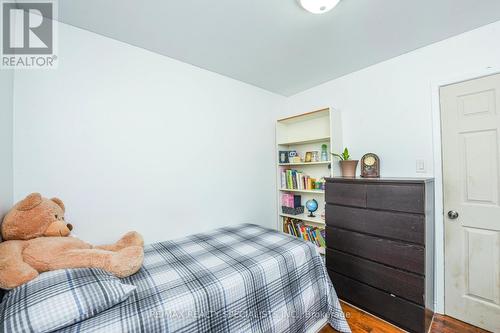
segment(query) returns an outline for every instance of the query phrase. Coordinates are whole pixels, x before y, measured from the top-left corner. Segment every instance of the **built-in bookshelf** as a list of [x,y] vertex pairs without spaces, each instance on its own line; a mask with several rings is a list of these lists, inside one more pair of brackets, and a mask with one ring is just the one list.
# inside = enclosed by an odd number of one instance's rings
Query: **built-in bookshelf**
[[[332,162],[331,151],[337,152],[342,150],[342,138],[340,118],[340,112],[329,108],[302,114],[278,120],[276,127],[276,138],[278,217],[277,229],[282,231],[311,241],[319,246],[319,234],[325,227],[324,214],[325,210],[324,185],[322,188],[321,179],[339,174],[337,161]],[[314,217],[310,216],[305,206],[306,202],[311,199],[315,199],[318,203],[318,210],[314,213]],[[297,211],[289,212],[290,208],[295,211],[298,201],[300,195],[300,205],[304,206],[304,212]],[[291,152],[296,152],[297,156],[288,156],[288,160],[283,160],[283,152]],[[326,161],[322,149],[322,145],[326,145]],[[306,152],[311,152],[312,158],[306,158]],[[324,254],[324,247],[318,247],[318,251]],[[282,210],[282,206],[289,207],[286,212]],[[292,231],[290,225],[294,227]]]

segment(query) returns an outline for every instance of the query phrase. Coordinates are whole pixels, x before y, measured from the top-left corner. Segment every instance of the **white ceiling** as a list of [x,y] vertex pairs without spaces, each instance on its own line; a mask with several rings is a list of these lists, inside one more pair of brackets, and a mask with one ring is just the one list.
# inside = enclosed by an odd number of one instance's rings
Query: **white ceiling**
[[341,76],[432,43],[495,21],[500,20],[500,0],[342,0],[338,7],[326,14],[320,15],[311,14],[301,9],[296,0],[119,0],[59,0],[59,15],[60,21],[152,51],[283,95],[288,96]]

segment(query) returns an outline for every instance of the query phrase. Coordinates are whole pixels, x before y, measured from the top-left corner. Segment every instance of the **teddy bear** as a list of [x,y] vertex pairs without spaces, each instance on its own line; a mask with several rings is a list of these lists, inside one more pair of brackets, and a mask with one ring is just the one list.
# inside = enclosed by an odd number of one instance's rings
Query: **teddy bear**
[[38,193],[32,193],[16,204],[4,218],[1,230],[4,241],[0,243],[0,289],[11,289],[26,283],[37,277],[40,273],[53,270],[77,268],[99,268],[109,272],[120,278],[129,276],[137,272],[141,268],[144,256],[142,236],[136,232],[129,232],[113,245],[94,246],[71,236],[72,225],[65,222],[65,205],[59,198],[46,199]]

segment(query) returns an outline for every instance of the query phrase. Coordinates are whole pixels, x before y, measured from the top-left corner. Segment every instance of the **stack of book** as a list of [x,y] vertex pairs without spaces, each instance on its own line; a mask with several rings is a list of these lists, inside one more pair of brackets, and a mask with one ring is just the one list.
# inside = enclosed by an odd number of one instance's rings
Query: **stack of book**
[[288,193],[282,193],[281,197],[282,211],[284,214],[293,215],[298,215],[304,213],[304,206],[301,205],[301,196],[299,195],[295,195]]
[[288,207],[291,208],[296,208],[301,206],[301,196],[299,195],[295,195],[288,193],[282,193],[281,196],[281,200],[282,206]]
[[284,189],[312,190],[316,189],[315,188],[315,183],[316,179],[312,178],[305,174],[301,171],[295,170],[283,170],[281,173],[281,187]]
[[313,243],[317,246],[321,248],[326,248],[325,239],[325,230],[317,227],[310,226],[305,224],[300,220],[295,219],[291,218],[285,218],[284,223],[284,231],[292,235]]

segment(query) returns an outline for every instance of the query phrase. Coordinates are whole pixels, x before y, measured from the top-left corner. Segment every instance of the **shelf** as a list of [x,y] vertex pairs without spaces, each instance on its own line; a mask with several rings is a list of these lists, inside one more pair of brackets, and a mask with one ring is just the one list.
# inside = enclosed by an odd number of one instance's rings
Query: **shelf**
[[[324,108],[320,110],[300,114],[277,120],[276,125],[275,148],[275,159],[277,208],[278,212],[275,216],[278,229],[282,229],[282,222],[285,217],[301,220],[305,224],[325,229],[325,223],[320,214],[316,217],[308,217],[309,212],[297,215],[280,214],[283,200],[288,200],[292,196],[301,196],[301,204],[305,205],[306,200],[315,199],[318,203],[318,207],[323,208],[325,201],[325,193],[324,186],[319,186],[315,189],[316,183],[324,178],[333,176],[333,171],[337,172],[338,164],[330,154],[331,151],[340,151],[342,147],[342,137],[340,117],[340,113],[329,108]],[[312,160],[318,162],[305,162],[304,156],[306,152],[321,151],[324,143],[327,147],[328,157],[328,161],[322,161],[320,157]],[[284,151],[295,151],[304,159],[279,159],[280,153]],[[290,171],[283,177],[286,170],[299,170],[302,176],[296,176],[294,180],[296,188],[285,188],[292,185],[289,178]],[[314,179],[315,183],[311,184],[309,179]],[[302,179],[306,178],[307,182],[301,183]],[[318,252],[325,253],[320,248]],[[280,163],[286,161],[290,163]]]
[[326,192],[322,190],[307,190],[291,189],[281,188],[280,191],[286,192],[290,192],[307,193],[319,194],[323,194]]
[[316,165],[328,165],[332,162],[330,161],[323,161],[321,162],[309,162],[291,163],[281,163],[278,165],[283,166],[299,166]]
[[330,116],[330,110],[329,108],[326,108],[322,109],[305,113],[288,117],[284,118],[278,120],[278,123],[291,124],[299,122],[299,123],[313,119],[321,118],[325,118]]
[[278,145],[290,146],[291,145],[303,145],[307,144],[324,142],[328,142],[330,141],[330,137],[323,137],[319,138],[313,138],[309,139],[285,142],[278,142]]
[[287,217],[313,223],[318,224],[324,225],[325,223],[325,221],[321,219],[321,216],[317,215],[315,216],[317,217],[307,217],[308,213],[305,213],[296,215],[292,215],[288,214],[280,213],[280,216],[283,217]]

